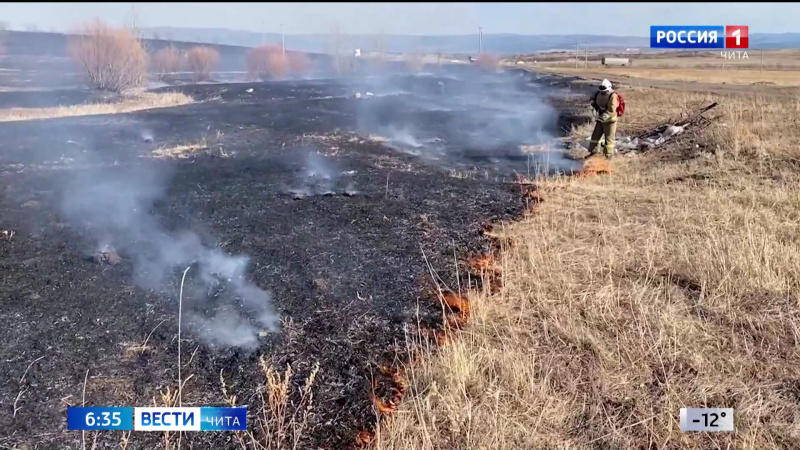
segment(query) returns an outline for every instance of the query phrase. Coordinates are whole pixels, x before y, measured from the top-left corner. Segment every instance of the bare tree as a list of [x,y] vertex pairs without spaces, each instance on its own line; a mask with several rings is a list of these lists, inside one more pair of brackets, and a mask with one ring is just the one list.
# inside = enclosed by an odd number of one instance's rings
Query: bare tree
[[138,19],[138,16],[135,7],[135,3],[131,3],[130,21],[129,28],[131,32],[137,39],[142,40],[144,39],[144,34]]
[[334,69],[339,76],[347,70],[347,61],[351,58],[345,58],[342,54],[345,44],[346,38],[342,32],[339,23],[335,23],[330,26],[328,36],[328,52],[333,59],[333,63]]
[[24,25],[24,30],[30,32],[35,32],[38,30],[38,26],[34,23],[28,23]]
[[193,73],[195,81],[204,81],[210,79],[210,74],[214,71],[219,59],[219,52],[211,47],[205,46],[195,46],[188,50],[186,56],[186,61],[188,69]]
[[385,61],[385,55],[387,39],[385,32],[380,32],[372,36],[372,42],[373,62],[374,66],[379,69],[383,68]]
[[79,34],[70,37],[68,51],[73,60],[84,72],[90,85],[98,89],[121,92],[140,86],[145,81],[146,75],[147,54],[140,41],[129,30],[122,28],[114,28],[96,20],[85,25],[80,29]]
[[249,50],[246,59],[248,78],[252,80],[282,79],[287,75],[290,70],[288,62],[283,56],[281,47],[274,44],[267,44]]
[[161,49],[153,56],[152,61],[153,71],[155,72],[158,79],[164,81],[172,81],[174,78],[174,73],[181,70],[183,56],[178,49],[171,45]]

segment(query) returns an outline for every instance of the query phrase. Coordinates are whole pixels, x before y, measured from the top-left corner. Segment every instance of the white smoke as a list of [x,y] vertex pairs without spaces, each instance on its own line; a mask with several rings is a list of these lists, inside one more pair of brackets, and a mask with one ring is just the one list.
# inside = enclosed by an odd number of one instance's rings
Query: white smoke
[[305,157],[302,167],[295,178],[293,187],[285,188],[285,191],[291,193],[295,199],[299,199],[314,195],[329,195],[340,194],[353,195],[357,192],[353,180],[347,180],[346,186],[342,187],[342,177],[351,175],[356,172],[341,171],[333,159],[313,150],[309,150]]
[[[527,157],[519,151],[521,146],[539,145],[556,140],[558,112],[546,101],[542,88],[529,83],[529,78],[506,73],[483,73],[475,67],[466,67],[456,73],[443,69],[434,76],[391,74],[354,81],[353,90],[368,90],[377,94],[374,99],[359,102],[356,107],[359,130],[366,135],[372,134],[387,137],[389,146],[428,159],[444,160],[445,164],[461,165],[484,164],[522,172],[528,164]],[[403,96],[383,96],[387,93],[400,91],[411,93]],[[555,164],[561,163],[554,157]]]
[[133,261],[135,284],[147,289],[163,290],[177,279],[176,271],[194,264],[191,281],[196,286],[193,295],[203,297],[190,300],[188,304],[201,312],[213,307],[237,304],[244,313],[237,313],[232,308],[211,317],[189,309],[189,318],[202,332],[199,336],[207,342],[218,345],[253,348],[256,344],[259,333],[266,330],[273,331],[279,329],[279,319],[273,308],[270,294],[247,279],[247,270],[250,259],[247,255],[229,255],[212,243],[204,243],[199,235],[190,230],[168,231],[151,212],[155,204],[165,194],[170,173],[166,166],[158,164],[137,168],[116,168],[89,174],[77,172],[62,190],[61,212],[69,222],[87,227],[97,239],[96,251],[114,248]]

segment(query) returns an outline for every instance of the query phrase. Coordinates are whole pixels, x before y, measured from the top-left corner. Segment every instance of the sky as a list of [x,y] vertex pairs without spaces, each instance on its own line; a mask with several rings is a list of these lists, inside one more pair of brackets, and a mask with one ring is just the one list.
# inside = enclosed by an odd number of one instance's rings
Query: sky
[[265,32],[279,32],[282,23],[286,34],[325,33],[337,26],[345,34],[368,34],[375,33],[420,35],[475,34],[481,25],[485,34],[506,33],[539,35],[544,34],[597,34],[619,36],[649,36],[649,25],[750,25],[749,33],[800,32],[800,3],[384,3],[42,3],[2,2],[0,6],[0,20],[13,29],[24,29],[32,24],[40,31],[63,31],[72,29],[84,21],[95,18],[117,25],[130,24],[135,15],[137,26],[210,27]]

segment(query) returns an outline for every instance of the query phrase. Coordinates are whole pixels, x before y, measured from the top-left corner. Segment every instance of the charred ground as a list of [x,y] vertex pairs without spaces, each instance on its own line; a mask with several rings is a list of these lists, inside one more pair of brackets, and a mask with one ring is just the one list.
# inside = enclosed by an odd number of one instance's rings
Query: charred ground
[[[96,264],[89,259],[98,247],[90,225],[66,222],[59,213],[60,187],[78,171],[84,179],[157,171],[170,172],[168,191],[149,211],[167,231],[190,229],[227,253],[250,255],[248,279],[271,293],[283,324],[281,332],[264,335],[256,352],[208,346],[195,328],[183,329],[183,378],[194,375],[183,390],[183,405],[223,405],[220,371],[242,404],[253,404],[262,378],[257,361],[262,354],[278,369],[293,365],[292,384],[300,384],[319,362],[313,410],[301,448],[346,448],[354,445],[358,431],[371,428],[377,420],[370,394],[380,368],[405,355],[406,334],[441,326],[443,313],[428,264],[446,287],[457,290],[466,286],[467,257],[489,249],[481,230],[483,225],[516,219],[525,211],[524,201],[507,181],[530,165],[511,140],[467,151],[456,130],[471,123],[458,116],[460,109],[413,111],[446,83],[445,95],[460,96],[458,76],[443,77],[401,77],[391,84],[402,92],[382,94],[374,82],[317,81],[187,86],[179,88],[199,101],[189,106],[127,114],[0,124],[1,230],[16,231],[11,239],[0,241],[0,339],[1,377],[0,447],[25,445],[42,448],[80,445],[80,433],[66,431],[66,405],[80,405],[86,370],[86,405],[151,405],[167,387],[176,388],[176,320],[180,268],[175,268],[172,285],[148,291],[134,284],[130,250],[137,242],[118,243],[117,250],[124,260],[118,265]],[[366,137],[391,122],[407,120],[434,137],[437,158],[427,158],[425,151]],[[548,83],[522,74],[490,76],[479,82],[485,96],[503,96],[500,87],[515,82],[522,89],[540,89]],[[201,150],[178,160],[151,158],[153,150],[197,141]],[[230,433],[185,434],[184,440],[226,449],[236,445]],[[321,159],[331,175],[322,186],[309,178],[309,158]],[[133,433],[129,448],[152,448],[162,442],[161,434]],[[554,133],[575,118],[569,114],[544,115],[546,132]],[[187,296],[184,307],[211,313],[215,304]],[[121,435],[109,432],[98,435],[100,448],[117,445]],[[356,99],[353,92],[374,93],[375,97]],[[129,351],[147,339],[146,351]]]

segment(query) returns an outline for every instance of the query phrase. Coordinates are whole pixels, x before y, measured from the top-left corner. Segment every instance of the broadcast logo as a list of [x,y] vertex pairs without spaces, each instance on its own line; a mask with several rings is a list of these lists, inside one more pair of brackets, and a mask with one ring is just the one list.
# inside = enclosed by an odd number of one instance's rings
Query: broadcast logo
[[735,25],[721,26],[651,26],[650,43],[650,48],[679,49],[749,49],[749,26],[733,26]]
[[148,431],[246,431],[247,407],[243,407],[85,407],[68,407],[67,413],[68,425],[68,430],[125,430]]

